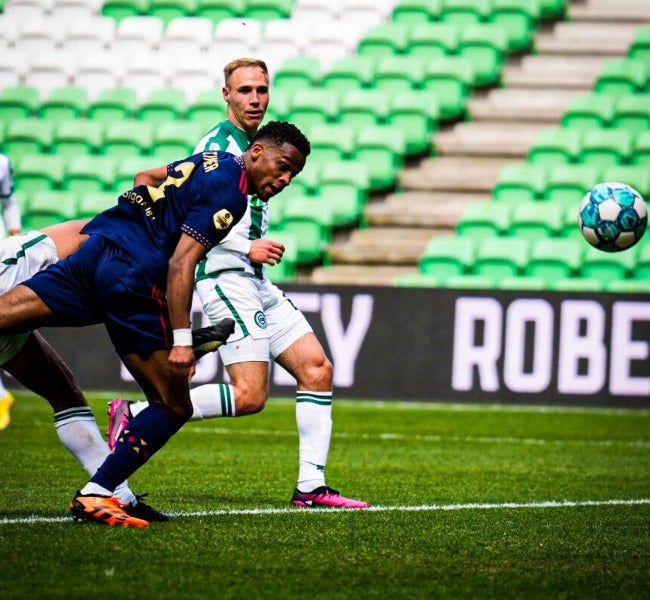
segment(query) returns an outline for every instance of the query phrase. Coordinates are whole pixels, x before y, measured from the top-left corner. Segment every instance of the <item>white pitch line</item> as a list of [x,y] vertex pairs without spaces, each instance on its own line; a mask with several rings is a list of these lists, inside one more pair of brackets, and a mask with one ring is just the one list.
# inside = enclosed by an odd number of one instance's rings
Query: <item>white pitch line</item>
[[[344,439],[353,439],[387,441],[409,441],[437,443],[468,443],[536,445],[540,446],[551,445],[556,446],[579,445],[602,447],[644,448],[650,448],[650,441],[640,440],[570,440],[505,437],[475,436],[449,436],[422,434],[404,434],[387,432],[374,434],[364,433],[355,434],[343,432],[335,432],[332,437]],[[284,437],[297,437],[297,431],[261,429],[233,429],[214,427],[210,428],[185,426],[178,435],[190,434],[209,434],[259,436]]]
[[[352,511],[346,509],[326,508],[314,509],[280,508],[234,509],[225,509],[210,511],[182,512],[169,512],[169,517],[192,518],[201,517],[294,514],[295,515],[314,515],[326,513],[337,513],[398,512],[441,512],[471,510],[538,509],[613,506],[634,506],[650,504],[650,497],[640,499],[622,499],[573,501],[567,500],[518,503],[514,502],[494,503],[443,504],[404,506],[388,506],[376,505],[364,510]],[[70,517],[40,517],[35,515],[30,517],[16,518],[0,518],[0,525],[53,523],[72,522]]]

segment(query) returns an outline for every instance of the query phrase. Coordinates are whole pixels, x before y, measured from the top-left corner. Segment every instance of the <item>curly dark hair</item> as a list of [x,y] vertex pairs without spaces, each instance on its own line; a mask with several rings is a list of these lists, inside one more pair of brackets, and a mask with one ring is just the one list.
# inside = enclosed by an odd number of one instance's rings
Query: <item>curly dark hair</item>
[[257,131],[251,140],[251,144],[259,140],[268,140],[281,147],[284,143],[289,143],[297,149],[306,157],[310,154],[311,150],[310,142],[304,134],[294,124],[284,121],[271,121]]

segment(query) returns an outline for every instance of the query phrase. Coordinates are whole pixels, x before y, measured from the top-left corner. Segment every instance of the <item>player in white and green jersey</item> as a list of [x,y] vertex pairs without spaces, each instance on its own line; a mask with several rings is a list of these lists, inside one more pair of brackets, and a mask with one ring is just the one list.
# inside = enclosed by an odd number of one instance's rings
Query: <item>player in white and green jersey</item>
[[[298,480],[291,503],[302,508],[323,506],[360,509],[369,507],[368,503],[347,498],[325,484],[325,471],[332,430],[331,416],[333,367],[304,316],[264,274],[265,265],[273,265],[281,260],[284,250],[283,244],[265,238],[268,225],[267,204],[252,196],[245,215],[222,242],[210,251],[197,270],[196,287],[206,314],[213,324],[225,317],[234,318],[236,327],[227,344],[218,349],[231,383],[203,385],[192,390],[193,420],[225,416],[241,416],[258,412],[263,409],[269,394],[269,357],[286,370],[297,380],[296,403],[296,419],[299,435],[299,465]],[[227,119],[213,128],[197,145],[195,152],[220,149],[241,155],[263,120],[269,100],[269,77],[266,63],[256,59],[238,59],[225,66],[223,96],[228,106]],[[132,403],[126,408],[124,398],[111,401],[111,414],[137,414],[147,403]],[[109,422],[109,444],[113,424]]]

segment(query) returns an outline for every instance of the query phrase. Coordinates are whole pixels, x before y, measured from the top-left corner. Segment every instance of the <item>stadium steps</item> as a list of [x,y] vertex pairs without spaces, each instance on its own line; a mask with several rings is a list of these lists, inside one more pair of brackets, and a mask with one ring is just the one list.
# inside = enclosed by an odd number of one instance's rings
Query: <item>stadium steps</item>
[[536,90],[513,88],[499,88],[491,90],[484,96],[469,99],[468,110],[474,122],[486,121],[491,122],[512,122],[515,118],[518,122],[531,123],[543,123],[547,126],[558,124],[575,93],[573,90],[543,89]]
[[[626,22],[638,24],[642,22],[650,22],[650,12],[648,2],[644,0],[587,0],[583,2],[573,2],[569,7],[569,18],[573,21],[603,22],[611,25]],[[601,39],[602,43],[608,43],[609,39]]]

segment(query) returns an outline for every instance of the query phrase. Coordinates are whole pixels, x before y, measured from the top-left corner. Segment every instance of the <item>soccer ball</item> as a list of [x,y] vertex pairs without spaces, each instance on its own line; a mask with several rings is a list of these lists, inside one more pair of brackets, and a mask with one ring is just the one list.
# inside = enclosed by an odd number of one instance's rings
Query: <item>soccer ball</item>
[[598,183],[582,199],[579,210],[578,221],[581,233],[588,243],[600,250],[608,252],[617,252],[630,248],[639,241],[644,234],[647,226],[648,215],[647,206],[640,193],[627,184],[615,182]]

